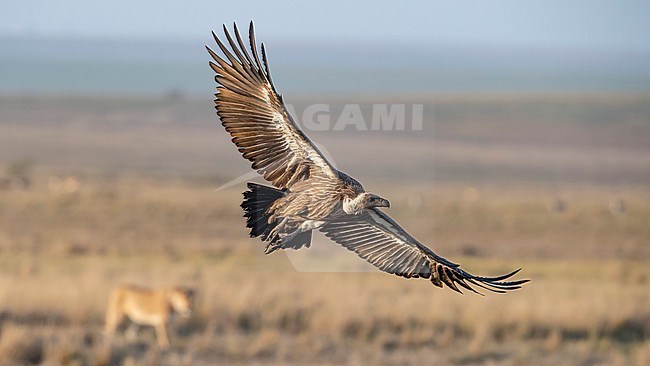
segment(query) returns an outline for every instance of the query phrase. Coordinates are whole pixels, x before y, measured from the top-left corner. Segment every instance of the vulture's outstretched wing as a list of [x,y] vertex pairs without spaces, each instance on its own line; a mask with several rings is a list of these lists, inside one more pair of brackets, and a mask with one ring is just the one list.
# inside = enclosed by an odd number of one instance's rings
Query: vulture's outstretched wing
[[439,287],[446,285],[457,292],[461,292],[460,287],[478,293],[472,286],[480,287],[495,292],[503,293],[508,290],[516,289],[529,280],[505,281],[520,270],[496,277],[481,277],[470,274],[461,269],[458,264],[453,263],[439,256],[411,236],[393,220],[387,215],[378,209],[370,209],[359,215],[342,215],[331,219],[320,229],[327,237],[355,253],[382,271],[409,278],[421,277],[430,279],[433,284]]
[[214,38],[225,57],[219,56],[208,47],[206,48],[216,63],[210,62],[210,66],[216,73],[215,79],[218,84],[215,102],[217,111],[222,123],[245,158],[252,162],[252,168],[279,189],[290,188],[294,183],[314,177],[329,178],[336,178],[336,171],[327,160],[295,123],[284,106],[282,98],[276,91],[272,81],[263,43],[261,47],[261,61],[256,45],[252,21],[249,30],[249,42],[252,55],[248,52],[235,24],[233,39],[224,24],[224,30],[229,48],[213,33]]

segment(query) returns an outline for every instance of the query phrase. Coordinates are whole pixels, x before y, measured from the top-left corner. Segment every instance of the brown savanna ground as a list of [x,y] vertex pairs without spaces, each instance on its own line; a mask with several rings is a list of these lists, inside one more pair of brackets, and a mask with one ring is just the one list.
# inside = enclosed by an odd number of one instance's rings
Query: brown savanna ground
[[[650,98],[645,96],[415,97],[402,103],[425,103],[424,131],[309,132],[329,151],[340,168],[362,181],[366,187],[392,200],[390,214],[417,238],[472,273],[497,274],[522,266],[522,276],[533,280],[521,290],[505,295],[460,295],[436,288],[424,280],[407,280],[373,271],[354,255],[318,235],[311,250],[263,256],[263,244],[248,238],[239,206],[244,182],[216,191],[223,184],[249,171],[217,122],[210,101],[109,98],[1,96],[0,107],[0,163],[8,167],[1,179],[22,175],[31,178],[27,190],[8,183],[0,193],[0,364],[93,365],[224,365],[228,364],[363,365],[650,365],[650,123]],[[150,286],[191,285],[199,291],[194,317],[175,323],[171,350],[158,351],[152,329],[142,328],[134,341],[120,333],[107,354],[102,337],[103,315],[110,288],[124,281]],[[338,100],[313,98],[296,104],[297,111],[308,102],[333,103],[332,119],[336,121]],[[374,101],[400,103],[386,97]]]

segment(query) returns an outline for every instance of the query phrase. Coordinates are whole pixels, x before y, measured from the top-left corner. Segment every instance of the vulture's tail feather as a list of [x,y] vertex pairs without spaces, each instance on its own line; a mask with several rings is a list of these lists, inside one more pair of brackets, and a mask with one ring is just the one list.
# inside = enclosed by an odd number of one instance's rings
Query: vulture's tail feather
[[269,207],[278,199],[284,196],[286,192],[270,187],[250,182],[246,186],[250,189],[243,193],[244,199],[241,205],[244,211],[244,216],[247,221],[247,227],[251,229],[250,236],[255,237],[261,236],[264,240],[277,224],[276,222],[268,222],[270,214],[268,211]]
[[[247,185],[249,190],[243,193],[244,199],[241,205],[244,211],[244,216],[247,221],[247,227],[251,229],[250,234],[251,237],[259,237],[268,243],[264,254],[269,254],[279,249],[299,249],[303,247],[310,247],[312,235],[312,230],[301,232],[296,227],[285,228],[280,219],[275,219],[269,223],[270,214],[269,209],[276,200],[285,196],[285,191],[279,190],[271,187],[249,182]],[[287,229],[296,230],[290,236],[286,231]],[[282,229],[277,232],[273,230],[281,224]]]

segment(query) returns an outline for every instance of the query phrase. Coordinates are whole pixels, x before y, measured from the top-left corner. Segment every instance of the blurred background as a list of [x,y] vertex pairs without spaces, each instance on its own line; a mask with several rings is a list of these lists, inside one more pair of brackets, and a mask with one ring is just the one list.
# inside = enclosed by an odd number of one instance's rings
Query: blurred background
[[[440,2],[335,1],[319,4],[295,1],[219,4],[196,0],[170,4],[145,0],[137,2],[93,1],[4,2],[0,28],[0,364],[97,365],[342,365],[531,365],[650,365],[650,21],[650,4],[642,1],[548,1]],[[373,271],[358,258],[318,235],[311,250],[263,256],[263,243],[249,238],[239,206],[250,170],[221,126],[213,109],[214,78],[204,46],[216,46],[209,32],[236,21],[242,30],[254,19],[258,42],[265,42],[275,85],[299,116],[309,105],[326,104],[333,122],[351,105],[360,106],[362,123],[370,123],[374,104],[423,105],[423,130],[311,131],[307,134],[324,147],[338,167],[392,202],[389,213],[415,237],[472,273],[494,275],[523,266],[522,277],[533,279],[524,289],[507,295],[459,295],[421,280],[406,280]],[[155,287],[186,285],[198,290],[193,318],[174,323],[171,350],[159,351],[152,328],[143,327],[135,340],[119,334],[106,353],[102,330],[109,291],[120,282]]]

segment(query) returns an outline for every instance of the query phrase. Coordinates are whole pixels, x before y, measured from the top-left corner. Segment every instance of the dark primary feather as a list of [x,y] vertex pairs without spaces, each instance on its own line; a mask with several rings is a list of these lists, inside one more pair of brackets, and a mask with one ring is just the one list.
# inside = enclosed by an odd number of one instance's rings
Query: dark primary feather
[[299,128],[290,116],[272,82],[265,50],[262,44],[262,59],[260,59],[251,22],[249,33],[249,44],[252,55],[248,52],[236,26],[234,26],[235,40],[224,26],[226,45],[213,33],[214,38],[223,56],[219,56],[208,47],[206,47],[215,62],[209,62],[216,74],[215,79],[218,84],[215,102],[217,111],[223,125],[244,157],[252,162],[252,168],[279,189],[291,188],[294,183],[314,177],[331,178],[336,176],[334,168]]
[[473,275],[463,270],[459,266],[436,254],[429,248],[421,244],[396,223],[388,215],[375,208],[358,215],[341,215],[331,219],[320,229],[327,237],[355,253],[382,271],[408,278],[416,278],[420,277],[430,279],[433,284],[443,288],[443,284],[456,291],[461,293],[461,288],[478,293],[474,287],[478,287],[492,291],[502,293],[508,290],[516,289],[529,280],[503,281],[515,275],[519,270],[498,277],[482,277]]

